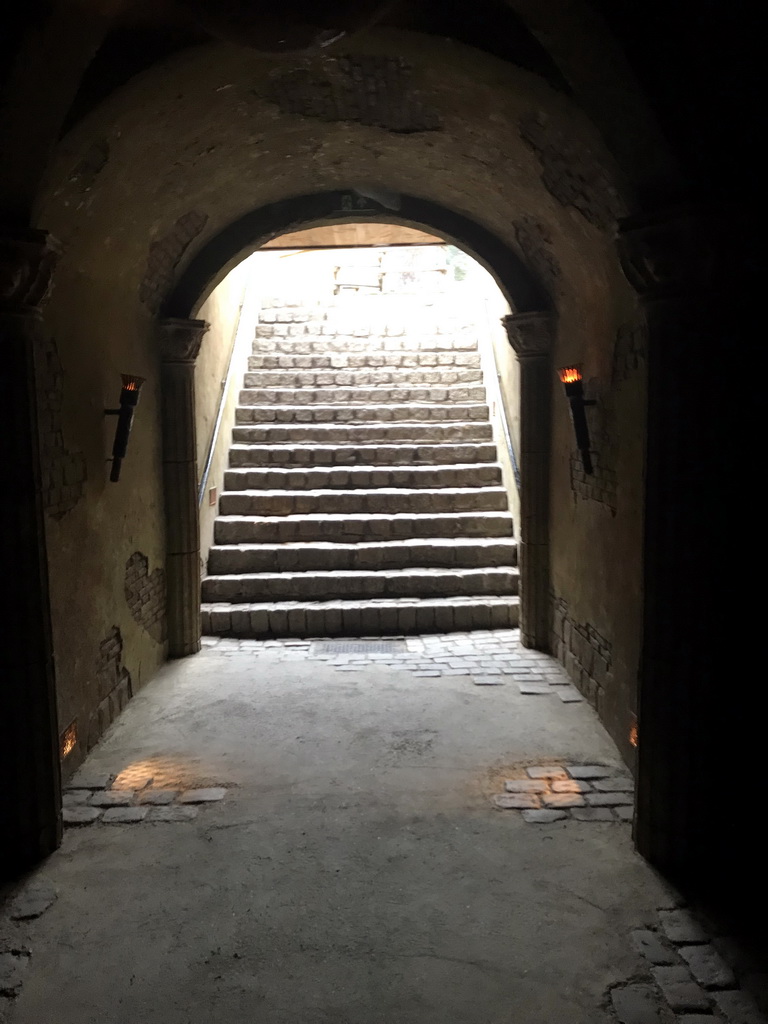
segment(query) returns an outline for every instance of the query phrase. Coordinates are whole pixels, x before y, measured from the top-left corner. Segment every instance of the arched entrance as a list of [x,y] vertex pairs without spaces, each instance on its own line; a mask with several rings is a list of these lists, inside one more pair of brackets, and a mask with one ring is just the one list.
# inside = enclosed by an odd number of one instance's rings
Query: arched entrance
[[196,652],[200,644],[199,595],[196,575],[199,562],[199,524],[196,516],[198,480],[194,470],[195,436],[181,437],[177,424],[184,424],[188,434],[192,419],[194,360],[206,326],[188,315],[197,313],[206,294],[242,256],[267,239],[307,226],[360,220],[399,223],[428,229],[454,240],[488,267],[516,312],[505,319],[510,341],[520,359],[521,434],[519,460],[521,465],[520,582],[522,639],[527,646],[548,650],[550,639],[549,553],[548,533],[549,381],[553,323],[551,301],[543,284],[509,247],[487,229],[441,205],[414,197],[385,192],[383,202],[370,198],[382,192],[372,188],[294,197],[253,212],[221,231],[193,259],[162,306],[161,334],[164,340],[164,400],[167,533],[170,541],[167,557],[170,653],[177,656]]

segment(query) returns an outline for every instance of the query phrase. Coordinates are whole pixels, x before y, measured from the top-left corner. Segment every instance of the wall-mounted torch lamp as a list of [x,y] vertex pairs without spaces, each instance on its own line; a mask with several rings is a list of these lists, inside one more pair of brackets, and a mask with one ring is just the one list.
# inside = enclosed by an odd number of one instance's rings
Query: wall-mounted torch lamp
[[120,475],[121,463],[126,454],[129,437],[135,408],[139,401],[140,391],[145,379],[136,375],[122,374],[122,385],[118,408],[104,410],[105,415],[114,415],[118,417],[112,451],[112,465],[110,475],[110,482],[118,482]]
[[584,410],[586,406],[596,405],[595,400],[588,400],[584,398],[582,374],[578,364],[558,369],[559,377],[564,386],[566,396],[570,405],[572,421],[584,471],[589,474],[594,473],[589,449],[589,430]]

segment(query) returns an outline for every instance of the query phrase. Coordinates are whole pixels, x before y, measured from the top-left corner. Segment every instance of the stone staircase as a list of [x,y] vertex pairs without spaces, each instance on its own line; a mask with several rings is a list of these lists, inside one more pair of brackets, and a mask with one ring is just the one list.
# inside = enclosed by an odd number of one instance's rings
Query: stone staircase
[[516,626],[518,621],[516,547],[490,423],[476,335],[444,306],[426,306],[414,296],[412,310],[404,315],[404,299],[381,295],[310,308],[272,306],[263,309],[241,394],[206,577],[202,585],[203,633],[245,637],[403,634]]

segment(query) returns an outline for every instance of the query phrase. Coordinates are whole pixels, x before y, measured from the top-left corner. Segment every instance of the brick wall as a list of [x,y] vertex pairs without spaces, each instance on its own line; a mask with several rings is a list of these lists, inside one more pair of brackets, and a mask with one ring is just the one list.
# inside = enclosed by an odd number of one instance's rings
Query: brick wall
[[612,685],[612,644],[590,623],[577,621],[572,615],[567,600],[552,594],[552,654],[563,664],[571,679],[600,714],[603,710],[605,690]]
[[331,122],[348,121],[383,128],[391,132],[408,133],[438,130],[441,126],[440,118],[421,97],[414,83],[413,68],[403,58],[373,55],[328,57],[321,72],[317,67],[296,69],[273,77],[267,97],[284,112]]
[[160,644],[166,637],[166,587],[164,570],[158,567],[150,574],[148,558],[139,551],[133,553],[126,563],[125,568],[124,588],[125,598],[134,619]]
[[177,219],[170,231],[161,238],[151,243],[147,259],[146,269],[139,290],[139,298],[154,314],[158,311],[163,300],[168,293],[174,280],[174,271],[190,243],[201,233],[208,219],[207,214],[194,211],[189,211]]
[[613,230],[618,219],[627,214],[614,182],[603,164],[599,162],[586,146],[579,145],[573,136],[567,136],[540,114],[531,114],[521,118],[519,127],[521,137],[537,155],[542,168],[541,181],[554,198],[564,206],[575,208],[595,227],[605,230]]
[[98,692],[99,703],[90,716],[86,736],[86,752],[92,749],[109,726],[121,712],[132,696],[132,686],[131,675],[122,663],[123,641],[121,633],[117,626],[113,626],[105,638],[100,642],[95,667],[95,675]]

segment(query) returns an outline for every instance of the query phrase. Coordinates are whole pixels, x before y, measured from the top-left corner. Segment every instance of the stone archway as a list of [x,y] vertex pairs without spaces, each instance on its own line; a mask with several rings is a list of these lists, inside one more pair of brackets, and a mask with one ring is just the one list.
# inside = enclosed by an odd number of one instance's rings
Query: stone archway
[[550,643],[550,586],[548,537],[550,414],[550,370],[555,318],[546,288],[520,257],[488,229],[442,205],[421,198],[393,193],[387,197],[397,212],[355,190],[337,191],[292,197],[251,212],[223,229],[194,256],[161,307],[160,334],[163,357],[163,394],[165,507],[169,548],[167,554],[169,652],[173,657],[195,653],[200,648],[199,585],[199,518],[197,512],[197,481],[194,469],[194,360],[208,325],[193,317],[210,291],[242,257],[268,239],[311,225],[354,219],[377,220],[427,228],[453,240],[488,268],[515,312],[504,320],[510,341],[521,364],[521,489],[520,558],[521,638],[525,646],[547,651]]

